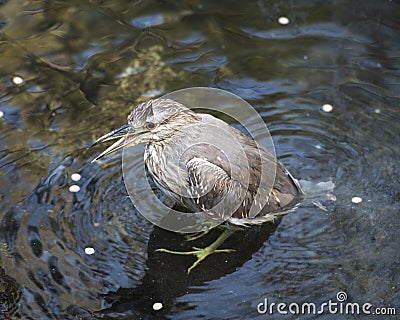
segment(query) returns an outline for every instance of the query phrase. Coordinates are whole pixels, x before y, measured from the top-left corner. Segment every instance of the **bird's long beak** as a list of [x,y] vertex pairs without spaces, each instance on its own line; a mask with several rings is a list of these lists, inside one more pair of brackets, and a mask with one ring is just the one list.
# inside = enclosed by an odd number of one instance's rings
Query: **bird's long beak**
[[136,137],[141,134],[132,130],[130,126],[127,124],[123,126],[106,134],[99,138],[93,143],[91,147],[103,142],[120,138],[120,139],[105,150],[91,161],[94,162],[105,156],[123,148],[133,143]]

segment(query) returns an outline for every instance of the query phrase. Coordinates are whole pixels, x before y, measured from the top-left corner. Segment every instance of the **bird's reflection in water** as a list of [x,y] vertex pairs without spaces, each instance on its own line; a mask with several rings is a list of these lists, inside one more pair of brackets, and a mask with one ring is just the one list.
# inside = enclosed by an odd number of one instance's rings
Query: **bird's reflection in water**
[[[204,247],[208,245],[224,231],[219,228],[215,228],[201,238],[188,242],[183,235],[155,227],[150,237],[148,248],[148,258],[147,265],[148,269],[140,285],[134,288],[121,288],[116,292],[108,294],[104,297],[109,306],[100,312],[101,316],[107,318],[107,316],[114,317],[120,314],[131,314],[136,317],[147,317],[152,315],[160,317],[168,313],[173,306],[176,298],[190,292],[192,287],[198,287],[208,281],[217,279],[234,272],[250,259],[263,245],[279,224],[280,218],[273,222],[241,229],[233,233],[223,244],[221,248],[233,249],[236,251],[228,254],[222,253],[214,254],[206,259],[189,274],[186,272],[196,258],[192,256],[171,255],[155,251],[161,247],[167,247],[173,250],[191,251],[192,247]],[[154,303],[162,303],[163,308],[157,311],[153,310]]]

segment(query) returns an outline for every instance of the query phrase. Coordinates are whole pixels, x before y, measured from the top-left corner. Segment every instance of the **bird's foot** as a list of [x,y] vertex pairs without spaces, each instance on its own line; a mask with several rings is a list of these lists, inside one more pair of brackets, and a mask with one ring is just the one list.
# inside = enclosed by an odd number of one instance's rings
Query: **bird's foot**
[[[192,234],[189,234],[185,235],[186,240],[184,241],[193,241],[201,238],[207,234],[212,230],[210,229],[207,230]],[[215,229],[224,230],[224,231],[230,228],[236,230],[240,230],[241,228],[234,226],[235,227],[224,225],[226,224],[221,224],[217,226],[216,225]]]
[[[235,231],[227,229],[223,232],[212,244],[204,248],[200,248],[194,247],[192,251],[174,251],[166,249],[157,249],[156,252],[161,252],[180,255],[194,255],[198,258],[187,271],[188,274],[202,261],[207,257],[212,254],[217,253],[231,253],[236,250],[230,249],[216,249]],[[203,234],[200,235],[203,236]]]
[[201,238],[206,235],[209,231],[210,230],[206,230],[206,231],[199,232],[194,234],[189,234],[185,235],[186,240],[184,241],[193,241]]
[[201,248],[193,247],[194,250],[185,252],[181,251],[173,251],[166,249],[158,249],[155,251],[173,254],[184,255],[194,255],[198,258],[197,259],[187,271],[188,274],[202,261],[207,257],[212,254],[217,253],[230,253],[236,251],[232,249],[214,249],[210,248],[211,246],[205,248]]

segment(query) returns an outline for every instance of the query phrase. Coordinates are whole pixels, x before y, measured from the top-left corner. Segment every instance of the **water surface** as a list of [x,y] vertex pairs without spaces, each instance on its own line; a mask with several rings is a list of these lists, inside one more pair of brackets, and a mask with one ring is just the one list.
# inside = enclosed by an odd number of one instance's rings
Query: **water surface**
[[[400,4],[396,1],[255,1],[251,2],[213,1],[32,1],[8,0],[0,4],[0,222],[0,289],[0,318],[45,319],[93,319],[97,318],[146,319],[264,319],[272,316],[258,314],[256,306],[266,298],[272,302],[321,304],[335,298],[339,291],[347,292],[348,302],[369,303],[377,307],[399,307],[400,253],[399,236],[400,188],[399,184],[400,134],[399,90],[400,52]],[[104,146],[88,149],[95,138],[125,123],[127,114],[139,102],[179,89],[193,86],[211,86],[237,94],[255,107],[269,127],[280,159],[297,178],[316,182],[333,180],[337,201],[324,203],[327,212],[311,204],[304,204],[276,224],[247,230],[228,240],[224,247],[237,249],[236,254],[211,257],[187,277],[186,270],[193,258],[156,254],[156,248],[191,248],[181,236],[154,227],[135,210],[127,196],[122,179],[120,153],[99,164],[89,162]],[[319,318],[347,318],[351,316],[324,313]],[[211,234],[195,245],[207,245],[215,235]],[[324,112],[320,107],[325,104],[332,104],[333,112]],[[278,24],[281,16],[289,17],[289,25]],[[151,308],[156,301],[164,304],[159,312]],[[73,172],[83,177],[77,183],[71,180]],[[79,184],[79,192],[71,193],[68,187]],[[92,256],[84,253],[88,246],[96,251]],[[354,196],[363,198],[361,203],[352,203]],[[286,319],[298,319],[298,315],[287,314]]]

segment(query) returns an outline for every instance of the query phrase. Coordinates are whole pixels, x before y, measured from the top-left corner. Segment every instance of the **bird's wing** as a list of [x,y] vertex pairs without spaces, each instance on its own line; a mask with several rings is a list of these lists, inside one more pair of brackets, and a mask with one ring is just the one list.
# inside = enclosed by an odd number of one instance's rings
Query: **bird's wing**
[[224,195],[226,195],[230,182],[230,178],[226,171],[208,160],[209,159],[196,157],[189,160],[186,165],[189,183],[189,193],[199,207],[205,210],[209,210],[213,208],[215,204],[219,202]]
[[[221,218],[227,218],[231,217],[233,213],[240,211],[244,212],[244,208],[246,201],[251,201],[251,199],[247,199],[249,196],[248,190],[240,183],[231,177],[232,172],[228,172],[224,170],[222,165],[215,164],[211,159],[195,157],[189,160],[186,165],[189,183],[189,192],[192,198],[193,205],[202,210],[208,212]],[[222,162],[220,160],[214,162]]]
[[[251,169],[250,184],[251,188],[254,182],[252,190],[253,193],[258,187],[265,188],[265,192],[262,192],[263,196],[268,192],[268,200],[264,209],[267,212],[275,210],[283,207],[290,203],[294,198],[294,197],[303,193],[298,183],[285,168],[281,162],[267,150],[263,147],[259,145],[253,140],[235,128],[231,127],[241,144],[244,148],[249,160],[249,165]],[[263,174],[261,180],[259,180],[261,175],[260,171],[261,163],[263,168]]]
[[[232,214],[236,218],[252,218],[270,213],[289,204],[299,191],[295,182],[283,166],[273,155],[242,132],[209,115],[203,115],[204,120],[224,130],[229,131],[242,149],[233,151],[225,154],[226,150],[221,150],[216,146],[208,145],[205,153],[204,146],[194,144],[186,154],[186,165],[188,184],[194,207],[205,211],[212,210],[214,214],[226,216]],[[222,206],[215,207],[223,200]]]

